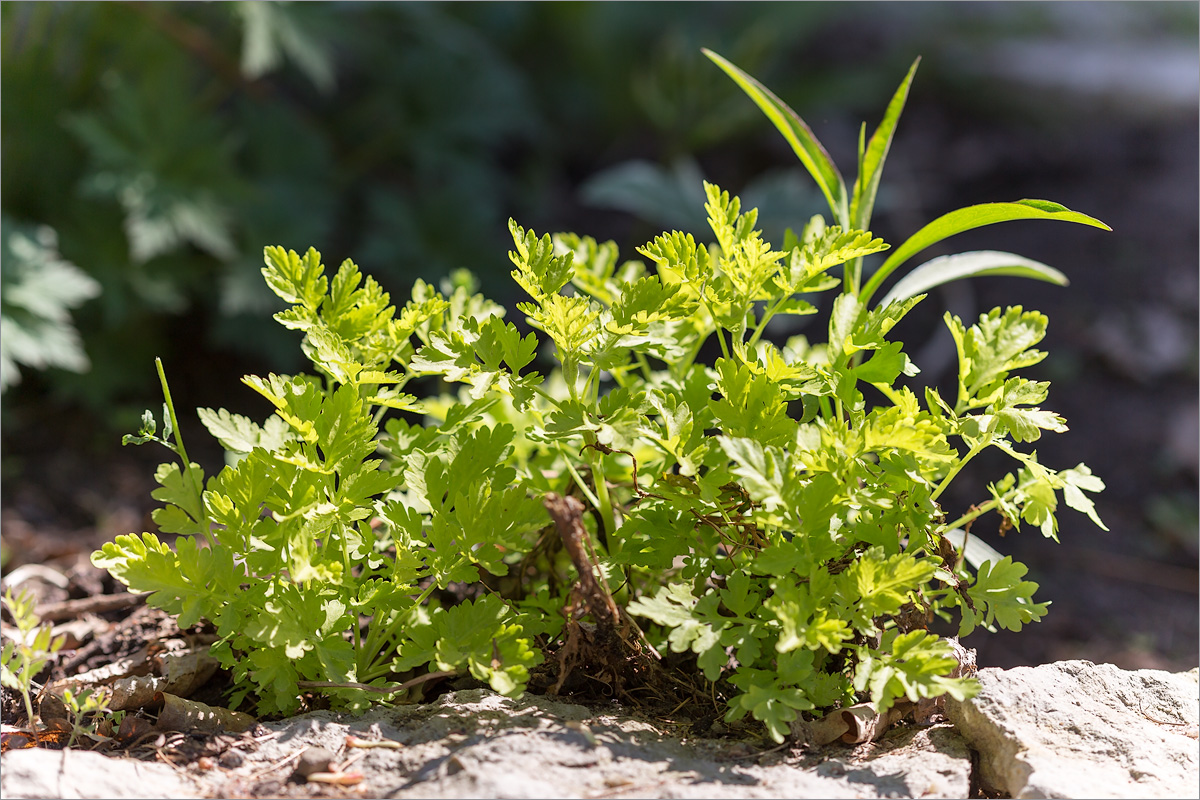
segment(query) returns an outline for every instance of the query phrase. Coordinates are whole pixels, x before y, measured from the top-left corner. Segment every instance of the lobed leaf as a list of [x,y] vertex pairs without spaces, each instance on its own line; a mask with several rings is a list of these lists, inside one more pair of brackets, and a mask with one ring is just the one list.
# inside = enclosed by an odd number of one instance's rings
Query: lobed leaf
[[510,273],[514,279],[533,298],[538,301],[547,296],[556,294],[571,280],[574,273],[573,253],[558,254],[551,237],[547,234],[539,240],[534,232],[523,229],[514,220],[509,219],[509,228],[517,250],[509,252],[510,259],[518,268]]
[[1046,612],[1049,603],[1032,603],[1032,595],[1038,588],[1038,584],[1023,579],[1029,569],[1025,565],[1014,562],[1009,555],[997,561],[983,562],[979,567],[975,580],[968,590],[977,610],[962,608],[963,617],[959,631],[960,636],[968,635],[978,624],[989,628],[994,621],[1006,630],[1017,631],[1024,625],[1041,619]]

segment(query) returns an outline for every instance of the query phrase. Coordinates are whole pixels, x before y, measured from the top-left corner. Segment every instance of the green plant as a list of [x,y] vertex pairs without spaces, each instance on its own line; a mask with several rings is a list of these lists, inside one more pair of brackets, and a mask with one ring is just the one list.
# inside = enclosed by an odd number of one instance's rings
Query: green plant
[[68,720],[71,726],[71,732],[65,747],[71,747],[80,735],[95,736],[97,728],[96,716],[112,714],[117,726],[123,717],[123,712],[109,712],[109,695],[106,691],[89,688],[84,688],[77,695],[71,688],[65,688],[61,699],[68,714]]
[[[0,600],[11,614],[17,629],[18,638],[5,643],[0,653],[0,677],[4,686],[20,693],[24,704],[30,730],[36,732],[38,725],[33,706],[33,688],[36,677],[54,658],[65,642],[65,636],[53,637],[51,625],[42,625],[34,610],[35,600],[26,589],[14,596],[10,587]],[[93,735],[97,725],[89,718],[108,713],[108,695],[87,688],[77,694],[67,687],[62,696],[64,708],[68,711],[71,733],[66,746],[72,746],[80,734]]]
[[26,589],[14,596],[10,586],[0,600],[9,611],[17,628],[19,638],[5,643],[0,651],[0,678],[4,686],[21,694],[24,704],[30,730],[37,731],[37,726],[32,697],[35,678],[52,660],[65,641],[65,636],[53,637],[50,625],[40,626],[40,619],[34,612],[35,599]]
[[[981,513],[996,509],[1013,528],[1028,522],[1055,538],[1058,498],[1100,522],[1085,492],[1104,488],[1084,465],[1056,472],[1017,446],[1066,429],[1063,418],[1040,407],[1049,386],[1013,374],[1041,360],[1046,317],[1019,307],[989,311],[972,324],[945,316],[960,357],[956,398],[904,385],[918,370],[889,333],[933,285],[971,274],[1014,274],[1061,282],[1062,274],[1034,261],[991,251],[936,259],[910,271],[879,304],[870,302],[884,280],[922,249],[960,231],[1009,219],[1053,219],[1106,227],[1096,220],[1044,200],[986,204],[952,212],[925,226],[867,275],[864,259],[889,248],[867,230],[882,166],[916,66],[906,76],[873,137],[859,137],[859,178],[850,190],[802,119],[725,59],[708,54],[750,95],[787,138],[830,204],[832,225],[817,215],[776,249],[755,228],[758,214],[712,184],[703,185],[714,244],[667,232],[637,250],[646,261],[620,261],[616,245],[570,234],[540,237],[511,221],[513,278],[531,299],[517,305],[535,331],[524,333],[461,272],[439,290],[420,280],[400,308],[350,260],[329,277],[318,253],[265,249],[265,281],[290,307],[275,319],[300,333],[316,374],[244,378],[276,411],[265,423],[203,408],[199,417],[235,459],[211,479],[186,456],[161,363],[167,430],[160,438],[149,411],[136,442],[159,440],[182,459],[158,468],[159,529],[179,536],[173,549],[153,534],[120,536],[92,559],[187,626],[205,617],[219,630],[214,653],[264,711],[292,711],[304,689],[319,688],[351,707],[406,690],[425,675],[467,671],[503,693],[520,693],[545,651],[557,654],[561,687],[574,665],[591,658],[613,688],[622,686],[621,665],[650,659],[641,641],[689,656],[735,719],[751,713],[779,741],[797,716],[868,698],[881,711],[899,699],[973,694],[975,682],[950,675],[957,665],[948,642],[926,629],[931,616],[959,617],[959,634],[997,625],[1015,631],[1046,613],[1022,564],[981,554],[964,532]],[[987,488],[991,499],[950,521],[937,501],[966,464],[991,446],[1014,457],[1020,468]],[[816,296],[834,289],[826,342],[770,342],[771,321],[780,315],[816,313]],[[432,377],[459,389],[421,399],[407,391]],[[546,376],[530,369],[547,339],[556,365]],[[590,614],[599,634],[583,637],[577,621]],[[630,614],[653,623],[635,631]]]
[[0,392],[21,380],[17,364],[40,369],[55,367],[81,372],[88,370],[89,364],[69,311],[101,293],[99,284],[58,253],[56,233],[50,227],[19,225],[5,216],[3,220],[3,261],[5,268],[0,276]]

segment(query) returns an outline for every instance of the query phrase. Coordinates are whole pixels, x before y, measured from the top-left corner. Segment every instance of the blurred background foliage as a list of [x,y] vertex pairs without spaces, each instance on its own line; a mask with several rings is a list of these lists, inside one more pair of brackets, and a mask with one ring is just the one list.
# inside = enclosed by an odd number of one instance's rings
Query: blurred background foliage
[[[270,319],[277,306],[259,276],[263,246],[317,247],[331,266],[350,256],[401,302],[416,277],[436,282],[458,267],[472,269],[488,295],[511,307],[508,217],[540,232],[571,231],[617,241],[625,255],[667,226],[705,235],[701,178],[712,180],[756,206],[769,241],[821,209],[821,198],[782,140],[738,88],[699,52],[709,46],[760,79],[808,119],[850,181],[859,123],[874,124],[914,56],[924,56],[878,198],[876,234],[896,242],[941,212],[966,204],[1031,196],[1057,200],[1113,224],[1115,237],[1036,228],[1026,239],[961,237],[952,249],[1000,246],[1047,262],[1082,280],[1065,292],[986,279],[931,297],[925,323],[932,332],[944,307],[966,316],[1004,302],[1022,302],[1050,313],[1056,400],[1069,420],[1103,431],[1114,422],[1091,412],[1089,374],[1143,398],[1180,396],[1185,427],[1195,417],[1196,291],[1191,283],[1145,286],[1146,262],[1194,275],[1196,266],[1196,106],[1198,13],[1196,3],[641,3],[281,3],[2,2],[0,6],[0,209],[3,213],[2,357],[5,506],[15,503],[12,485],[51,472],[37,460],[104,458],[158,394],[152,358],[163,355],[183,406],[220,405],[259,417],[235,379],[243,373],[303,369],[294,337]],[[1195,457],[1186,452],[1151,498],[1109,490],[1135,524],[1161,531],[1159,546],[1132,545],[1143,557],[1195,559]],[[1128,317],[1111,347],[1096,353],[1094,319],[1109,308]],[[1068,434],[1063,458],[1086,460],[1104,476],[1104,450]],[[1133,300],[1183,319],[1171,334],[1120,306]],[[916,361],[936,378],[949,338],[916,352]],[[1165,339],[1177,342],[1158,372],[1146,372],[1144,353]],[[1154,177],[1125,186],[1104,173],[1116,162]],[[1142,218],[1126,222],[1132,185],[1151,198]],[[1191,150],[1182,171],[1155,147]],[[1155,453],[1170,432],[1154,429],[1143,450]]]

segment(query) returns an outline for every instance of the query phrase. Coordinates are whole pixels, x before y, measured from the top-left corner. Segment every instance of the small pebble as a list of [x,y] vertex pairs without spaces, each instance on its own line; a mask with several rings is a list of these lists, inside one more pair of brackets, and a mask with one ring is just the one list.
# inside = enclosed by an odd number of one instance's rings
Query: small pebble
[[307,779],[310,774],[330,772],[330,766],[337,756],[326,748],[310,747],[301,754],[292,775],[293,780]]

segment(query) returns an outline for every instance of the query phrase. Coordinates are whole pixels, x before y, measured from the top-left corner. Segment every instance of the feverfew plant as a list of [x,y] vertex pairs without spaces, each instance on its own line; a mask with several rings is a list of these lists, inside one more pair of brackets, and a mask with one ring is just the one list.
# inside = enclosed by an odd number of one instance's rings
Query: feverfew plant
[[[511,222],[513,277],[530,298],[517,305],[534,331],[524,333],[460,273],[439,290],[420,280],[402,307],[348,260],[330,277],[319,255],[267,247],[263,273],[271,289],[292,306],[275,318],[300,334],[314,374],[244,378],[276,411],[262,424],[228,412],[200,409],[200,418],[231,454],[231,464],[209,479],[185,452],[164,376],[167,432],[159,438],[150,412],[136,441],[160,440],[181,458],[158,469],[159,530],[179,536],[172,548],[151,533],[118,537],[92,559],[187,625],[207,618],[221,637],[213,652],[238,680],[234,704],[251,691],[264,712],[291,712],[313,688],[352,708],[409,689],[425,676],[468,672],[504,694],[518,694],[547,654],[558,660],[556,690],[604,639],[634,662],[669,649],[702,674],[733,720],[751,713],[780,742],[799,713],[815,714],[866,699],[882,712],[901,699],[973,695],[976,682],[957,675],[951,643],[926,628],[933,616],[958,620],[960,636],[980,627],[1017,630],[1046,614],[1022,565],[978,546],[964,533],[976,517],[993,509],[1014,529],[1026,522],[1055,539],[1059,499],[1101,524],[1087,495],[1104,486],[1083,464],[1061,471],[1042,465],[1027,444],[1067,428],[1062,417],[1042,407],[1049,385],[1016,374],[1041,360],[1047,317],[1019,306],[990,311],[973,321],[944,317],[958,350],[959,378],[954,397],[904,385],[919,370],[889,333],[934,285],[973,275],[1008,274],[1066,283],[1061,273],[1032,260],[991,250],[938,258],[910,270],[877,302],[883,283],[926,247],[967,229],[1007,220],[1044,218],[1107,227],[1055,203],[1033,200],[977,205],[943,215],[894,249],[868,231],[880,174],[916,68],[913,64],[872,137],[859,136],[858,178],[849,188],[805,122],[765,88],[720,56],[706,51],[780,129],[829,202],[831,219],[816,216],[777,245],[762,240],[754,211],[715,185],[705,184],[712,241],[670,231],[637,249],[641,259],[622,261],[614,244],[572,234],[542,237]],[[990,498],[955,518],[938,501],[966,464],[989,447],[1011,455],[1017,470],[980,491]],[[816,313],[820,304],[829,312],[827,341],[771,340],[775,317]],[[620,661],[611,657],[590,671],[620,693]],[[458,392],[420,399],[410,392],[432,377]],[[533,369],[539,352],[554,359],[546,376]],[[600,635],[580,635],[584,616]],[[864,259],[887,251],[873,272]]]

